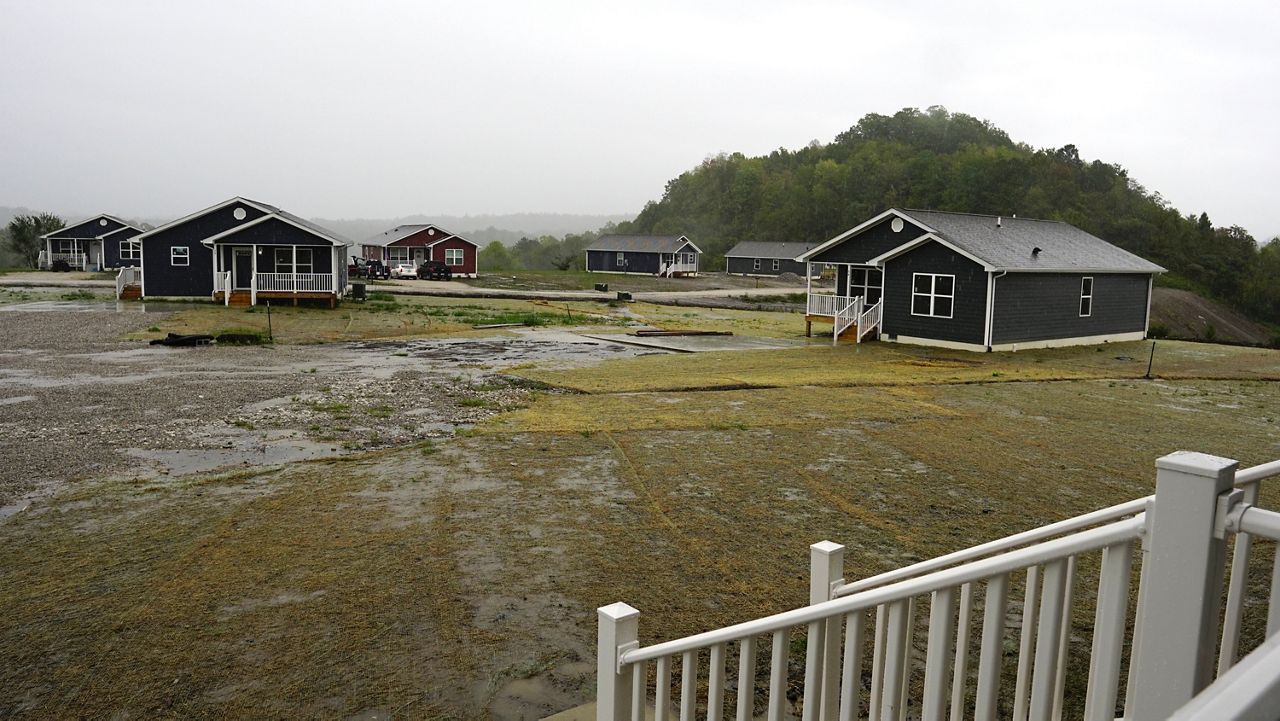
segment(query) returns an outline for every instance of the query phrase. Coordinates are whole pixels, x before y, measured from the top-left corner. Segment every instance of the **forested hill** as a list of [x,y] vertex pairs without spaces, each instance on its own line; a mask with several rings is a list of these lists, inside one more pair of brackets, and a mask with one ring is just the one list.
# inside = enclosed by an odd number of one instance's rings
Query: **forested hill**
[[661,200],[649,203],[634,221],[620,225],[621,232],[689,235],[709,256],[709,267],[717,268],[722,254],[740,240],[823,241],[891,207],[930,209],[1063,220],[1164,266],[1172,272],[1164,281],[1197,289],[1277,323],[1280,315],[1280,242],[1259,251],[1255,240],[1239,226],[1215,227],[1206,215],[1184,214],[1134,181],[1122,167],[1097,160],[1084,162],[1074,146],[1038,150],[1017,142],[989,122],[934,106],[925,111],[905,109],[892,116],[870,114],[828,144],[814,143],[795,151],[780,149],[760,158],[736,154],[713,157],[668,183]]

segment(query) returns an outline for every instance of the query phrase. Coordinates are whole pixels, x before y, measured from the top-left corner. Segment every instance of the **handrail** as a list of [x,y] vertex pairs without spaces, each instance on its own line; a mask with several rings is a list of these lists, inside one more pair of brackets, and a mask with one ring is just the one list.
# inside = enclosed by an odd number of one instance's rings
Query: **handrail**
[[1238,470],[1235,475],[1235,485],[1239,487],[1258,482],[1267,478],[1280,475],[1280,460],[1265,463],[1242,470]]
[[998,539],[985,543],[839,586],[832,592],[838,597],[861,591],[888,583],[916,576],[948,566],[977,559],[981,557],[1090,527],[1105,521],[1118,519],[1144,511],[1154,496],[1146,496]]
[[1050,561],[1103,548],[1138,538],[1145,530],[1145,513],[1134,517],[990,558],[938,571],[924,577],[908,579],[859,593],[683,638],[628,650],[620,655],[619,665],[627,665],[696,650],[752,636],[762,635],[909,598],[1011,572]]

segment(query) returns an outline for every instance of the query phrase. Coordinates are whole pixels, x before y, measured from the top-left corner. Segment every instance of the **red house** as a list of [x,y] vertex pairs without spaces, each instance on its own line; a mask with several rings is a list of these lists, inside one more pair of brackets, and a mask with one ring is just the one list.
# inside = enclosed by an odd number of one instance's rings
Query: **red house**
[[391,266],[402,263],[411,263],[417,266],[428,260],[440,261],[448,265],[455,277],[476,277],[479,244],[430,224],[407,224],[398,226],[366,240],[361,243],[361,257],[367,260],[379,260]]

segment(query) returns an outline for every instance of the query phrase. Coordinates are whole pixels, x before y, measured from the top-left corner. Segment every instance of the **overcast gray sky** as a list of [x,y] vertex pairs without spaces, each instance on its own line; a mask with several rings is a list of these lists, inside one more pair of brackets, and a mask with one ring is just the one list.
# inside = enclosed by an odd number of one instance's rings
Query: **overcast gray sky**
[[831,139],[867,113],[938,104],[990,120],[1016,139],[1040,148],[1075,143],[1085,158],[1115,162],[1185,212],[1207,211],[1216,225],[1241,224],[1258,236],[1280,233],[1280,139],[1280,3],[1270,2],[665,2],[246,2],[0,0],[0,205],[175,218],[238,193],[314,217],[389,217],[416,213],[633,213],[662,193],[665,182],[718,151],[754,154]]

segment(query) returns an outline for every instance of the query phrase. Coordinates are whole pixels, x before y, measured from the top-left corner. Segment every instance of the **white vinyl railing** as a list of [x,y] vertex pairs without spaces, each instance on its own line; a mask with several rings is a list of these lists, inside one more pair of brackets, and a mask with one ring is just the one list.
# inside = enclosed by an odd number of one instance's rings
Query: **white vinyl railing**
[[879,301],[858,315],[857,320],[857,342],[860,343],[867,331],[877,327],[881,324],[882,315],[883,301]]
[[850,327],[856,324],[861,315],[864,301],[863,297],[858,296],[842,307],[837,306],[836,312],[833,318],[833,343],[837,343],[841,334]]
[[809,293],[806,311],[808,315],[833,316],[833,317],[853,303],[856,297],[819,293]]
[[[672,689],[678,688],[679,719],[754,719],[761,709],[771,721],[798,710],[805,721],[867,718],[881,721],[962,719],[1032,721],[1061,719],[1066,711],[1089,720],[1165,720],[1211,683],[1220,622],[1222,627],[1220,675],[1233,673],[1245,593],[1229,594],[1225,616],[1218,614],[1229,534],[1237,533],[1231,585],[1248,573],[1248,534],[1280,539],[1280,514],[1258,508],[1245,499],[1263,478],[1280,474],[1280,461],[1236,473],[1236,462],[1200,454],[1178,453],[1159,459],[1155,494],[852,583],[842,580],[844,547],[824,541],[811,547],[810,606],[648,647],[638,644],[638,611],[621,602],[599,609],[598,719],[637,719],[651,705],[658,721],[673,719]],[[1243,687],[1260,698],[1280,697],[1280,668],[1261,666],[1251,655],[1227,685],[1236,694]],[[1272,602],[1264,638],[1274,635],[1280,622],[1280,575],[1272,568]],[[792,674],[792,636],[803,636],[804,672],[798,680]],[[1133,564],[1142,560],[1136,615],[1129,630]],[[1078,638],[1090,633],[1077,619],[1092,609],[1093,625],[1087,653]],[[1084,566],[1098,585],[1079,588]],[[1280,659],[1280,651],[1264,645],[1253,652]],[[1084,687],[1083,696],[1067,698],[1066,689]],[[803,693],[793,702],[787,694],[798,683]],[[1080,679],[1067,684],[1069,666]],[[927,623],[916,627],[927,605]],[[649,694],[649,664],[655,681]]]
[[55,262],[62,260],[67,262],[72,269],[83,270],[86,268],[87,260],[87,254],[78,252],[72,253],[60,253],[56,252],[52,253],[43,250],[39,252],[38,261],[38,267],[45,269],[51,268]]
[[329,273],[259,273],[255,275],[257,292],[334,292],[333,275]]
[[122,268],[118,271],[116,278],[116,298],[119,299],[123,294],[124,289],[128,287],[140,285],[142,276],[141,269],[130,266]]
[[670,277],[677,273],[693,273],[697,272],[697,263],[690,263],[674,262],[666,264],[661,274],[662,276]]
[[223,302],[225,306],[230,306],[232,286],[231,271],[214,272],[214,286],[213,290],[214,294],[223,293]]

